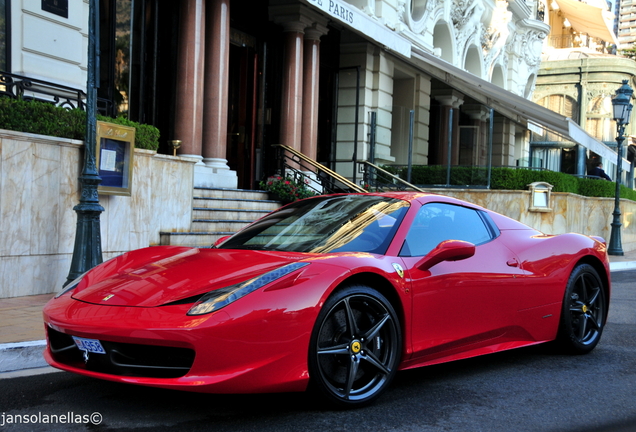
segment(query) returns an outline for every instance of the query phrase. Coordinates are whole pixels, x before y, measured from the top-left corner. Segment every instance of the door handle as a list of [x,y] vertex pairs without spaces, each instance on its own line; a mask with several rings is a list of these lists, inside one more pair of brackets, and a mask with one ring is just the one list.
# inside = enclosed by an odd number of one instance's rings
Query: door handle
[[507,261],[507,265],[511,267],[518,267],[519,265],[519,263],[517,259],[516,258],[512,258]]

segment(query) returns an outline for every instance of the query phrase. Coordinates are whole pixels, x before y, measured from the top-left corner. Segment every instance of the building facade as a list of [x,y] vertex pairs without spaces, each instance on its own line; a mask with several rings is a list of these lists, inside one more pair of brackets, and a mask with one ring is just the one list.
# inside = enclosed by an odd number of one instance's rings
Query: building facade
[[[100,68],[99,107],[102,112],[157,126],[161,132],[161,153],[171,154],[171,140],[181,140],[180,154],[198,158],[194,184],[207,186],[255,188],[259,180],[270,173],[274,156],[271,144],[284,143],[349,177],[353,176],[351,160],[372,158],[379,163],[405,164],[410,157],[414,164],[486,165],[489,161],[496,166],[528,166],[529,156],[529,121],[567,133],[562,119],[554,122],[546,112],[529,101],[536,82],[543,42],[550,29],[544,15],[546,5],[539,1],[345,0],[181,0],[173,3],[154,0],[102,0],[98,3],[100,16]],[[82,89],[86,84],[87,19],[90,2],[57,2],[23,0],[4,4],[6,71]],[[370,155],[371,112],[376,114],[374,155]],[[413,137],[411,153],[407,144],[409,135]]]
[[620,49],[628,49],[633,48],[634,42],[636,42],[636,2],[632,0],[621,0],[617,5],[617,13],[618,31],[617,35]]
[[[583,176],[600,161],[606,170],[615,180],[617,159],[616,152],[616,124],[612,117],[612,97],[625,79],[633,88],[636,83],[636,64],[634,60],[616,55],[616,36],[612,33],[613,20],[606,4],[602,3],[597,7],[593,1],[571,10],[572,0],[557,0],[546,5],[551,29],[545,44],[533,99],[537,103],[571,119],[590,135],[606,146],[584,146],[567,136],[541,131],[532,134],[530,149],[532,166]],[[625,158],[622,182],[633,187],[634,175],[633,165],[634,153],[631,137],[624,143],[628,145],[628,152],[624,152]],[[625,132],[628,137],[634,134],[634,126],[630,123]],[[628,2],[622,1],[621,10],[627,7]]]

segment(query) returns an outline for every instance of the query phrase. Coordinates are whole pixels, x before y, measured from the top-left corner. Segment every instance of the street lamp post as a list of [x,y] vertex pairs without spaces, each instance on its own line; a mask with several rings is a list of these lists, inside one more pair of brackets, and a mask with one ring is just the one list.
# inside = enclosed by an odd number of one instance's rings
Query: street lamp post
[[101,181],[96,165],[96,114],[97,92],[98,42],[98,33],[99,19],[98,14],[99,0],[89,0],[89,27],[87,69],[87,80],[86,127],[84,151],[84,163],[82,172],[79,178],[81,187],[80,203],[73,208],[77,215],[77,223],[74,247],[70,270],[64,285],[69,284],[83,273],[102,262],[102,255],[100,231],[100,215],[105,209],[99,204],[98,187]]
[[621,224],[620,219],[621,215],[620,206],[620,183],[622,175],[622,145],[625,139],[624,135],[625,127],[629,124],[631,111],[633,106],[631,100],[633,90],[628,84],[628,80],[623,80],[622,85],[616,92],[616,96],[612,99],[613,115],[617,128],[617,167],[615,197],[615,206],[613,214],[613,220],[611,224],[611,232],[608,250],[608,254],[620,256],[625,255],[622,248],[621,231]]

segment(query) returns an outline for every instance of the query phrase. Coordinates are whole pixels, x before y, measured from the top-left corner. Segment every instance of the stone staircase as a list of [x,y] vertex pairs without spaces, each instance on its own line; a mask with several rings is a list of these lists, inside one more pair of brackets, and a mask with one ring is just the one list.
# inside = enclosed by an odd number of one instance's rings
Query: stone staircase
[[197,247],[209,247],[218,239],[224,236],[233,234],[249,223],[280,207],[281,202],[269,200],[267,192],[252,190],[245,190],[195,187],[193,198],[193,219],[190,232],[160,232],[160,245],[175,245]]

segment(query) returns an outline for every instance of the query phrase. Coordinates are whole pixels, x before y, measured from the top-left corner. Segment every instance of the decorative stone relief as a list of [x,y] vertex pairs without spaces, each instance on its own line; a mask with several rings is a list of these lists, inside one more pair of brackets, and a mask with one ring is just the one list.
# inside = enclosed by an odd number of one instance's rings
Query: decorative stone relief
[[526,64],[531,68],[538,68],[541,61],[541,53],[544,40],[547,34],[546,32],[537,30],[531,30],[521,36],[521,49],[522,57]]
[[[485,10],[481,0],[458,0],[453,5],[451,12],[451,19],[456,30],[456,34],[457,52],[461,53],[464,52],[467,41],[478,33],[482,29],[481,18]],[[477,40],[481,39],[478,36]]]
[[408,13],[407,10],[406,6],[407,0],[398,0],[397,2],[396,9],[398,17],[401,22],[405,22],[406,14]]
[[482,26],[481,42],[484,59],[485,69],[490,70],[495,61],[503,52],[508,40],[510,32],[509,29],[509,24],[512,18],[512,12],[507,10],[508,3],[504,0],[497,0],[496,7],[493,11],[490,27]]
[[590,84],[583,87],[585,89],[588,101],[601,96],[613,98],[613,92],[605,88],[605,84],[603,83],[601,84]]

